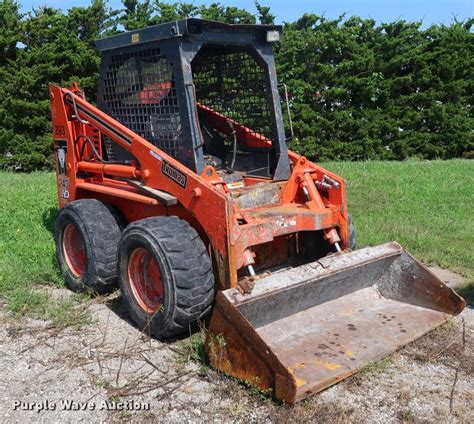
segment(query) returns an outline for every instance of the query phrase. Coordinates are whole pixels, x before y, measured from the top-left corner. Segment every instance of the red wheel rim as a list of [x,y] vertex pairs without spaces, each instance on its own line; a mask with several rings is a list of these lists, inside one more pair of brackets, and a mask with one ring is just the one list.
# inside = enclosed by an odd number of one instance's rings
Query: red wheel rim
[[69,224],[64,228],[62,242],[65,261],[71,273],[76,277],[82,277],[86,268],[87,258],[84,241],[82,235],[74,224]]
[[134,296],[141,308],[148,313],[154,313],[159,310],[162,304],[164,295],[164,286],[162,281],[160,268],[156,259],[147,249],[139,247],[133,250],[130,256],[128,264],[128,276],[131,288]]

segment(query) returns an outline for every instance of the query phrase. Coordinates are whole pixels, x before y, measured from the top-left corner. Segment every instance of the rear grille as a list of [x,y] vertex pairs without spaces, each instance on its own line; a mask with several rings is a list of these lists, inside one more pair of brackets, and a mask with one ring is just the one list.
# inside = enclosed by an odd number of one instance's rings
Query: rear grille
[[[182,131],[172,64],[161,54],[159,47],[122,54],[113,55],[108,65],[103,83],[102,97],[101,101],[110,115],[145,139],[174,157],[178,157],[182,146]],[[106,148],[110,158],[116,144],[105,138]]]

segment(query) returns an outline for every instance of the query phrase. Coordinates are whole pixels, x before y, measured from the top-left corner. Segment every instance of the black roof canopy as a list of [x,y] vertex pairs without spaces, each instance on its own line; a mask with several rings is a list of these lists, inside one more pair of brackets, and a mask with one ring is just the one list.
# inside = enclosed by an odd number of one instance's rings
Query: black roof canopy
[[199,37],[205,33],[222,34],[222,42],[238,41],[240,35],[251,36],[255,41],[262,42],[270,42],[267,37],[268,32],[276,32],[280,35],[282,32],[282,25],[261,25],[239,24],[228,24],[215,21],[193,18],[189,18],[172,22],[160,24],[103,38],[96,41],[96,46],[100,52],[150,42],[183,37]]
[[[98,102],[99,108],[115,118],[196,172],[201,173],[205,166],[205,154],[211,154],[212,147],[206,146],[202,128],[203,122],[212,127],[215,116],[203,115],[202,108],[198,109],[198,103],[229,119],[233,117],[255,135],[266,138],[270,143],[257,139],[252,146],[252,158],[247,167],[247,152],[242,153],[242,172],[259,172],[276,180],[287,179],[290,171],[272,44],[280,39],[282,27],[278,25],[225,24],[220,22],[189,18],[122,33],[99,40],[95,43],[102,54]],[[119,159],[120,151],[106,142],[112,155]],[[220,152],[215,156],[226,160],[224,152]]]

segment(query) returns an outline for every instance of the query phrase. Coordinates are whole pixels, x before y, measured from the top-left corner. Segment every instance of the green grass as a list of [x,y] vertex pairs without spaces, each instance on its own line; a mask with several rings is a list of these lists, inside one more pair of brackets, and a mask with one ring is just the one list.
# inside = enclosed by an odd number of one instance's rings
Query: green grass
[[[326,168],[343,176],[348,182],[349,207],[357,227],[359,246],[375,245],[391,240],[397,240],[413,254],[423,261],[456,271],[467,277],[468,283],[461,293],[473,303],[474,269],[473,247],[474,243],[474,161],[465,160],[451,161],[363,162],[324,163]],[[0,297],[6,299],[12,312],[47,317],[52,316],[55,303],[42,293],[34,289],[41,283],[63,285],[63,280],[56,263],[52,231],[57,213],[57,197],[54,175],[50,173],[16,174],[0,172]]]
[[16,315],[29,315],[37,318],[50,319],[59,326],[66,322],[66,302],[54,301],[47,293],[37,290],[38,284],[50,284],[63,285],[63,279],[59,272],[55,256],[53,236],[52,232],[57,211],[57,200],[54,176],[52,173],[16,174],[1,172],[0,177],[0,296],[8,301],[8,308]]
[[29,287],[24,287],[20,285],[17,289],[9,293],[9,309],[14,316],[20,317],[26,315],[35,318],[50,321],[52,326],[58,329],[72,326],[73,327],[79,329],[92,322],[92,318],[88,310],[84,309],[83,304],[79,304],[83,299],[81,295],[76,295],[60,300],[54,300],[47,292],[35,290]]
[[19,286],[30,286],[40,283],[51,283],[62,284],[62,278],[59,273],[56,263],[53,236],[54,219],[57,213],[57,196],[54,175],[50,173],[16,174],[1,172],[0,177],[0,285],[2,293]]
[[418,258],[426,263],[433,264],[453,270],[466,276],[470,285],[469,289],[472,297],[472,285],[474,278],[474,161],[464,160],[445,161],[365,162],[351,163],[347,162],[322,164],[328,169],[344,177],[347,182],[349,209],[352,213],[357,230],[359,247],[378,244],[392,240],[396,240]]

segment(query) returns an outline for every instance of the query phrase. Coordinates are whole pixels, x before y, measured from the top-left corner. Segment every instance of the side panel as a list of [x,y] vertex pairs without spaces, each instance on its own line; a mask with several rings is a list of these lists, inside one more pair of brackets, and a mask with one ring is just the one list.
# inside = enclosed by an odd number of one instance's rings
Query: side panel
[[58,189],[58,201],[61,208],[65,206],[76,199],[76,173],[74,168],[75,156],[73,138],[73,126],[69,120],[65,105],[61,98],[61,93],[59,88],[50,90],[53,135],[56,178]]
[[[278,199],[270,205],[260,206],[258,202],[249,209],[243,209],[235,204],[232,192],[212,166],[206,167],[200,176],[195,173],[161,150],[84,100],[75,86],[68,90],[51,85],[53,125],[55,132],[57,171],[61,207],[78,198],[92,197],[106,199],[111,203],[116,204],[128,220],[140,219],[146,216],[175,214],[182,216],[207,238],[212,248],[222,288],[237,286],[237,271],[244,266],[244,252],[247,248],[273,242],[276,238],[304,231],[315,231],[338,227],[344,242],[347,242],[347,221],[344,185],[343,180],[301,157],[296,156],[290,152],[289,157],[293,163],[292,174],[286,183],[268,183],[282,186]],[[97,143],[101,135],[112,139],[136,159],[130,164],[117,164],[105,162],[97,153],[92,154],[91,145]],[[174,207],[163,207],[159,200],[142,191],[134,185],[127,183],[127,179],[139,180],[146,186],[172,195],[178,204]],[[319,193],[315,186],[327,174],[337,182],[337,189]],[[318,201],[310,200],[303,194],[301,183],[313,185]]]
[[[61,208],[78,198],[109,198],[110,202],[118,205],[123,214],[132,220],[155,214],[169,214],[188,215],[187,221],[198,223],[196,229],[205,233],[215,251],[223,281],[228,284],[236,280],[231,275],[232,263],[229,259],[228,242],[228,233],[232,212],[229,208],[230,203],[220,184],[213,185],[212,180],[216,178],[216,174],[211,173],[209,177],[201,177],[164,152],[90,104],[70,90],[50,85],[53,128],[60,128],[55,136],[55,141],[64,142],[65,147],[56,152],[58,184],[67,176],[69,188],[69,192],[60,196],[59,201]],[[82,149],[75,148],[75,141],[88,131],[83,123],[72,117],[76,112],[82,120],[87,120],[88,124],[116,142],[136,159],[135,164],[127,165],[102,163],[96,159],[86,161],[84,157],[78,157]],[[110,176],[141,179],[148,187],[163,191],[176,197],[179,205],[174,208],[163,208],[157,200],[145,195],[122,180],[115,180]],[[74,100],[75,108],[67,102]]]

